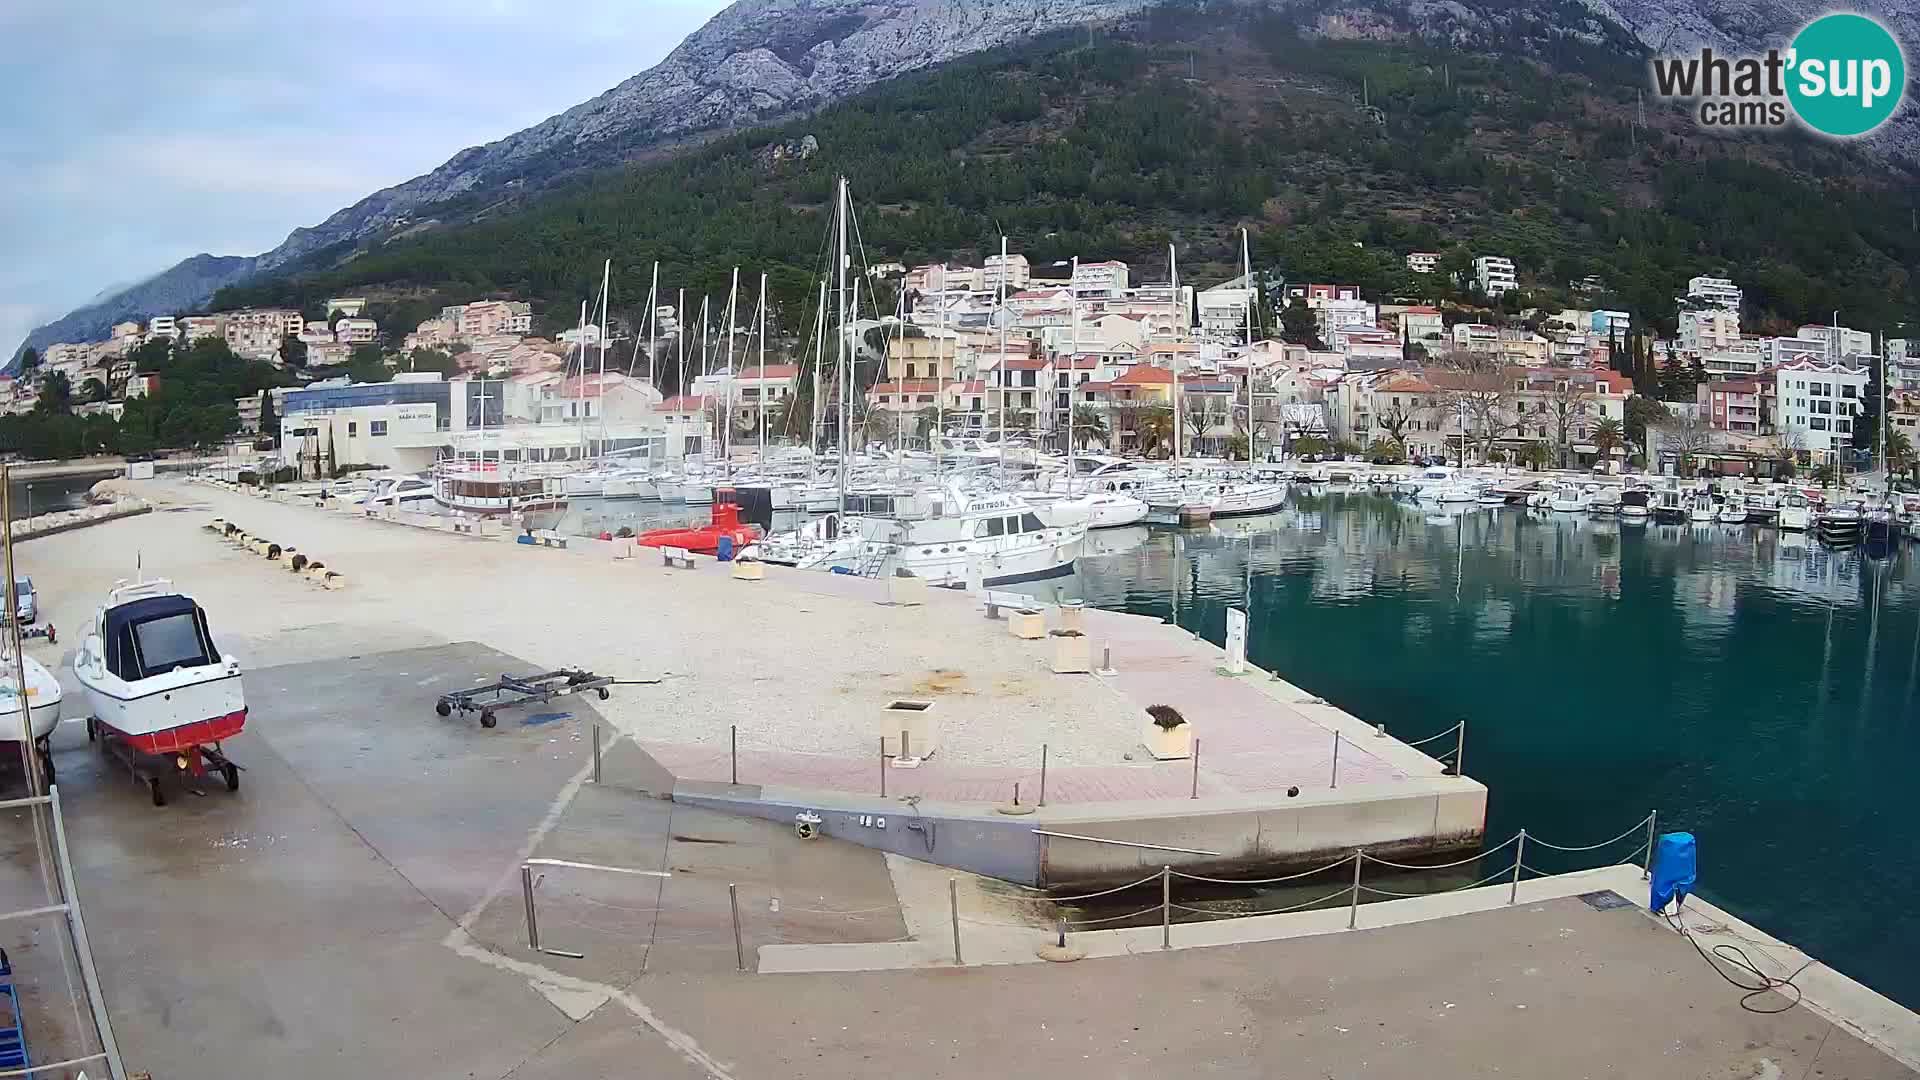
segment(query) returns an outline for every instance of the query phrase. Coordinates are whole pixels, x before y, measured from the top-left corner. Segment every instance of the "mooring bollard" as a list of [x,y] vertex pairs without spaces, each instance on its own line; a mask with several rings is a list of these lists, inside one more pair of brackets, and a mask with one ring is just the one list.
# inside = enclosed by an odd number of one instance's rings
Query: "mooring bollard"
[[520,870],[529,949],[540,952],[538,929],[533,891],[533,872],[531,867],[523,865]]
[[1517,891],[1522,873],[1524,851],[1527,834],[1523,827],[1518,834],[1510,891],[1509,906],[1517,902]]
[[1355,929],[1357,924],[1357,912],[1361,891],[1361,875],[1364,853],[1362,849],[1356,849],[1354,853],[1354,869],[1350,900],[1350,909],[1348,929]]
[[1650,812],[1648,820],[1648,836],[1643,871],[1643,880],[1650,879],[1654,856],[1654,851],[1657,840],[1657,809]]
[[949,891],[954,957],[956,965],[965,965],[962,956],[959,921],[957,910],[957,879],[949,878]]
[[743,972],[747,970],[744,957],[744,949],[741,931],[741,926],[737,898],[737,885],[729,882],[728,888],[733,934],[736,947],[736,955],[738,970]]
[[1161,877],[1162,889],[1162,924],[1163,934],[1162,949],[1170,949],[1171,905],[1171,867],[1164,864]]

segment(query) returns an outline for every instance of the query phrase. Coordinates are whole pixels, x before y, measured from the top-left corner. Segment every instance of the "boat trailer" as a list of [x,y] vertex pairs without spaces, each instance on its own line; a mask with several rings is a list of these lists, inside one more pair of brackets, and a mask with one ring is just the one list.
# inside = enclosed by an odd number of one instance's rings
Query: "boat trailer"
[[496,710],[530,702],[548,703],[558,698],[588,691],[595,691],[601,701],[611,696],[607,688],[621,681],[578,669],[561,669],[521,677],[502,674],[495,683],[441,695],[436,702],[435,712],[444,718],[457,711],[463,714],[478,711],[481,727],[491,729],[497,725]]
[[86,721],[88,741],[97,743],[102,751],[111,754],[125,765],[135,781],[147,786],[153,806],[160,807],[167,803],[162,784],[163,777],[170,774],[181,775],[187,790],[196,795],[207,794],[198,783],[210,773],[219,774],[228,792],[238,792],[244,767],[225,757],[220,741],[202,741],[192,737],[183,738],[168,746],[150,750],[136,747],[127,736],[90,716]]

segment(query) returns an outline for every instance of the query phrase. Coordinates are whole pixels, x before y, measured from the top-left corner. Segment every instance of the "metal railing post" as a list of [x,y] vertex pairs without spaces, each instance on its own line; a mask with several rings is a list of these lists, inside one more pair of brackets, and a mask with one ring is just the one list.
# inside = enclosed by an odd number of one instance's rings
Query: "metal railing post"
[[1353,856],[1354,864],[1353,880],[1351,888],[1349,922],[1348,929],[1355,929],[1357,924],[1357,912],[1361,890],[1361,876],[1364,854],[1362,849],[1356,849]]
[[1162,926],[1163,934],[1162,949],[1170,949],[1171,905],[1171,870],[1170,865],[1164,865],[1161,876],[1162,892]]
[[1456,752],[1454,770],[1456,776],[1464,777],[1464,739],[1467,722],[1464,718],[1457,724]]
[[730,725],[730,782],[733,786],[738,784],[737,751],[737,725]]
[[596,722],[592,727],[592,770],[591,779],[593,783],[597,785],[601,783],[602,775],[601,727]]
[[520,871],[529,949],[536,952],[540,951],[538,928],[533,889],[533,869],[529,866],[523,865]]
[[949,893],[954,959],[956,966],[964,966],[961,947],[960,928],[957,906],[957,879],[949,878]]
[[1525,846],[1527,834],[1523,827],[1518,835],[1508,904],[1513,904],[1517,902],[1517,889],[1521,879]]
[[1643,872],[1643,880],[1650,879],[1654,856],[1655,845],[1657,840],[1657,809],[1649,812],[1647,843],[1644,861]]
[[1038,801],[1038,806],[1042,807],[1046,806],[1046,788],[1049,745],[1043,742]]
[[1341,743],[1341,734],[1336,730],[1334,734],[1334,742],[1332,760],[1332,773],[1329,787],[1337,789],[1339,755]]
[[48,789],[49,806],[61,884],[81,975],[112,1080],[125,1080],[126,1073],[102,993],[73,878],[71,857],[68,850],[57,784],[51,784]]
[[731,913],[732,928],[736,949],[736,958],[738,970],[743,972],[747,970],[745,962],[739,910],[737,900],[737,884],[729,883],[728,888]]
[[1200,764],[1201,741],[1197,736],[1193,739],[1192,752],[1192,773],[1190,799],[1198,799],[1198,783]]

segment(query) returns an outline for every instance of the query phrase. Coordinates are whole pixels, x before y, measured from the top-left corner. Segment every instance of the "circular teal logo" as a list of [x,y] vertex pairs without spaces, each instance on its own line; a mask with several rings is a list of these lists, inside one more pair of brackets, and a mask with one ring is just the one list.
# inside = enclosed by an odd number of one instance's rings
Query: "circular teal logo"
[[1789,56],[1788,97],[1799,119],[1817,132],[1836,137],[1853,137],[1871,132],[1887,120],[1902,102],[1907,82],[1906,62],[1899,43],[1883,25],[1869,17],[1845,12],[1823,16],[1804,27],[1793,41]]

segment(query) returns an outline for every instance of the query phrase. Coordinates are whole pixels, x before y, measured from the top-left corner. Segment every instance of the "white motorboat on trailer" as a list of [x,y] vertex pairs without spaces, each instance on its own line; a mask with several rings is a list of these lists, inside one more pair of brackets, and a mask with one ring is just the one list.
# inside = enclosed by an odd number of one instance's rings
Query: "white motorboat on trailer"
[[149,785],[155,805],[164,805],[159,769],[140,769],[139,760],[170,756],[177,771],[200,777],[210,766],[221,773],[230,791],[238,788],[240,768],[225,757],[219,744],[243,730],[247,713],[238,660],[217,652],[202,608],[165,579],[115,584],[73,662],[74,674],[84,689],[92,713],[87,732],[124,758]]

